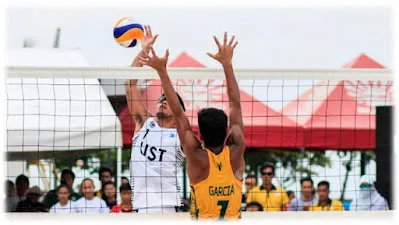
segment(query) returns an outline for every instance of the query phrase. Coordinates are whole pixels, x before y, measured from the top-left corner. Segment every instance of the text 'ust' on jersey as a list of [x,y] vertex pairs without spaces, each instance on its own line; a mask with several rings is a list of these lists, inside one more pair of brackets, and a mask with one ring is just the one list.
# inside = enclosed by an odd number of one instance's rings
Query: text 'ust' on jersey
[[209,160],[209,174],[206,180],[191,186],[191,197],[190,214],[193,219],[223,219],[232,220],[241,218],[242,181],[239,181],[235,176],[231,166],[230,157],[230,148],[226,145],[221,152],[217,155],[206,148]]
[[134,209],[140,209],[152,207],[170,207],[182,205],[181,190],[178,179],[177,174],[181,168],[184,157],[178,135],[177,130],[173,128],[161,128],[153,118],[148,118],[142,127],[135,135],[132,142],[132,149],[130,163],[130,168],[132,192],[132,203]]

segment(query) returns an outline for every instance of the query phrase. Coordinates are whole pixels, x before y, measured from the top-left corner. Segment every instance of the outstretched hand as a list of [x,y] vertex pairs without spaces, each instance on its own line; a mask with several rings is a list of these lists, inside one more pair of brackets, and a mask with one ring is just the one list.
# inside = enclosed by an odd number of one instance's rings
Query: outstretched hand
[[235,37],[234,34],[228,43],[227,42],[227,32],[225,32],[224,35],[223,45],[221,45],[218,39],[214,35],[214,39],[218,47],[218,51],[216,54],[208,53],[207,54],[214,59],[218,61],[223,65],[231,63],[233,55],[233,51],[237,45],[238,44],[238,40],[234,42]]
[[150,50],[150,46],[153,46],[158,36],[158,34],[157,34],[153,36],[151,28],[151,26],[147,25],[144,26],[145,32],[145,34],[142,40],[141,41],[141,45],[143,50],[148,53]]
[[149,48],[152,55],[152,56],[145,52],[144,55],[145,56],[139,56],[140,63],[141,63],[144,65],[146,65],[154,69],[159,72],[165,69],[166,69],[166,67],[169,55],[169,50],[167,49],[165,54],[163,57],[159,58],[156,54],[153,47],[151,45]]

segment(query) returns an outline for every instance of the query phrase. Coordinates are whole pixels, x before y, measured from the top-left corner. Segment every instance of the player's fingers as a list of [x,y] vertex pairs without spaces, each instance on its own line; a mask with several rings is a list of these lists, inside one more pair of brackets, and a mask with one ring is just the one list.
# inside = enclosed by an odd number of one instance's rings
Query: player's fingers
[[207,55],[214,59],[216,59],[214,54],[211,53],[207,53]]
[[[149,55],[146,51],[142,51],[143,56],[144,58],[148,58],[149,56]],[[141,57],[140,55],[139,57]]]
[[169,49],[167,49],[165,54],[165,58],[168,59],[169,55]]
[[228,45],[231,46],[232,46],[232,44],[235,38],[235,35],[233,35],[231,39],[232,40],[230,40]]
[[151,27],[152,26],[148,25],[148,31],[151,38],[152,36],[152,32]]
[[238,42],[237,40],[233,45],[232,48],[235,49],[236,45],[237,47]]
[[148,65],[149,64],[145,61],[139,60],[140,63],[144,65]]
[[219,49],[221,47],[220,43],[216,36],[213,36],[216,43]]
[[226,46],[227,42],[227,32],[224,32],[224,35],[223,46]]
[[142,57],[140,56],[138,57],[139,61],[144,61],[145,62],[149,61],[149,58],[145,57]]
[[156,54],[153,47],[151,46],[150,45],[150,50],[154,58],[155,56],[156,58]]
[[145,32],[145,36],[148,36],[149,32],[148,34],[148,28],[146,24],[144,27]]
[[151,40],[151,45],[154,44],[158,36],[158,34],[154,36],[152,42]]

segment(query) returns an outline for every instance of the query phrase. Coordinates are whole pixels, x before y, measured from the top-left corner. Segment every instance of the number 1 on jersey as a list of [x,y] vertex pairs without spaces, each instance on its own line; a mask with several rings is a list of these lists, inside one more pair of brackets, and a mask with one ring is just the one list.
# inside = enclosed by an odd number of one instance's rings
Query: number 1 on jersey
[[149,129],[147,129],[145,134],[143,138],[143,141],[145,139],[149,131]]
[[228,205],[229,201],[218,201],[218,204],[216,204],[221,206],[221,208],[219,220],[225,219],[224,218]]

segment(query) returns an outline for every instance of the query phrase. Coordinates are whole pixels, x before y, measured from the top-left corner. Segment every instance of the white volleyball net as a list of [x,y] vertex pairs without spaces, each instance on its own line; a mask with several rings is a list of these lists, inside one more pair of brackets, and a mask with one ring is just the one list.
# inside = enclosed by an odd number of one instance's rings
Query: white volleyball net
[[[247,148],[245,153],[246,175],[254,176],[255,183],[249,178],[244,181],[243,195],[248,197],[247,188],[263,184],[269,175],[262,167],[266,162],[274,166],[272,187],[281,187],[283,192],[275,194],[277,205],[268,205],[260,199],[261,193],[252,193],[253,208],[260,206],[266,211],[278,211],[282,207],[288,210],[292,208],[290,196],[300,197],[309,190],[301,184],[300,179],[310,177],[312,181],[312,203],[309,210],[338,210],[340,206],[317,208],[317,199],[326,198],[318,186],[326,180],[329,184],[328,199],[341,204],[342,210],[357,210],[392,209],[391,202],[379,200],[391,198],[394,190],[377,176],[377,169],[390,162],[376,154],[377,149],[392,148],[392,143],[377,137],[389,127],[377,127],[379,114],[393,105],[394,84],[392,71],[383,69],[296,70],[235,69],[235,74],[239,82]],[[74,179],[70,185],[76,201],[85,194],[80,185],[85,178],[93,179],[95,195],[105,200],[107,206],[98,206],[99,210],[121,203],[120,185],[133,179],[129,170],[136,159],[131,158],[132,141],[135,128],[134,120],[127,106],[124,79],[139,79],[137,86],[142,96],[142,102],[150,113],[155,113],[159,98],[163,93],[161,84],[155,71],[149,69],[115,68],[8,67],[5,89],[6,103],[5,114],[6,136],[4,149],[6,154],[6,179],[15,184],[16,196],[22,197],[27,193],[37,193],[40,197],[40,211],[48,211],[58,201],[57,192],[52,192],[62,183],[69,183],[62,177],[61,170],[68,169],[74,173]],[[197,112],[202,108],[215,107],[227,110],[229,105],[224,75],[222,69],[184,68],[170,68],[169,72],[176,90],[182,98],[194,132],[198,134]],[[184,202],[180,211],[187,212],[190,199],[189,180],[184,162],[176,170],[176,193]],[[8,205],[18,211],[29,211],[29,207],[15,200],[17,205]],[[115,182],[108,190],[103,187],[106,181]],[[160,193],[149,192],[145,194],[147,199]],[[21,190],[26,179],[30,189]],[[242,201],[242,211],[246,210],[248,201]],[[366,180],[373,189],[367,189]],[[144,172],[143,179],[148,181],[147,176]],[[140,182],[136,177],[134,186]],[[40,191],[34,190],[35,185]]]

